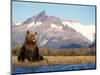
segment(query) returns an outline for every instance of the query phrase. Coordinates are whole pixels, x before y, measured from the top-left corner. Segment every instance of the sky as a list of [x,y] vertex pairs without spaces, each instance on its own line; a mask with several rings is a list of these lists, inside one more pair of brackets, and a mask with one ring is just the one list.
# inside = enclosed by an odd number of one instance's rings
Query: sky
[[31,17],[38,14],[44,10],[46,11],[47,15],[51,16],[55,16],[60,18],[62,20],[68,20],[68,19],[77,21],[83,24],[91,24],[95,25],[95,14],[96,14],[95,10],[95,6],[91,6],[77,5],[61,4],[52,4],[44,3],[24,2],[13,1],[12,4],[12,21],[15,22],[22,22]]

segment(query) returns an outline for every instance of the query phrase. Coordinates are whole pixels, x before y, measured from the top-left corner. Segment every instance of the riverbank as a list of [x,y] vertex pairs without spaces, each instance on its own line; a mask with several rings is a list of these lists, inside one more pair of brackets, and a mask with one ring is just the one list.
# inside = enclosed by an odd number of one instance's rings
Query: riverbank
[[17,67],[15,66],[19,67],[17,66],[24,67],[31,67],[42,66],[46,65],[44,66],[55,65],[64,65],[68,64],[66,65],[75,64],[95,64],[96,63],[95,59],[96,60],[95,56],[44,56],[45,59],[43,61],[33,62],[28,62],[26,59],[25,62],[21,63],[23,62],[18,62],[17,57],[18,56],[12,56],[12,63],[13,67]]

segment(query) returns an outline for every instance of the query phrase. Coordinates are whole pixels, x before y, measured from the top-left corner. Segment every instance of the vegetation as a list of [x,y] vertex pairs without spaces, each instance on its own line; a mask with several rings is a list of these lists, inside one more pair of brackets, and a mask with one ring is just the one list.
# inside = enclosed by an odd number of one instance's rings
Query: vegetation
[[18,55],[19,51],[20,51],[20,47],[15,47],[17,48],[12,49],[12,55],[14,56]]
[[12,59],[12,63],[13,67],[17,67],[15,66],[19,67],[17,66],[22,67],[20,66],[25,67],[32,67],[44,65],[62,65],[69,64],[67,65],[72,64],[95,64],[96,60],[95,62],[95,56],[44,56],[45,59],[43,61],[35,62],[28,62],[26,59],[26,61],[22,63],[17,61],[17,57],[15,56],[13,56]]
[[96,60],[95,55],[96,55],[96,51],[95,48],[74,48],[60,49],[52,49],[40,48],[40,52],[39,50],[40,54],[44,57],[44,60],[43,61],[35,62],[28,62],[26,59],[25,62],[21,63],[22,62],[18,62],[17,57],[18,53],[20,49],[20,47],[16,47],[16,48],[12,50],[12,56],[13,54],[12,59],[12,63],[13,67],[23,66],[27,66],[30,67],[28,66],[32,67],[30,66],[36,67],[34,66],[49,65],[53,65],[68,64],[95,64]]
[[[56,49],[44,48],[40,48],[40,54],[43,56],[92,56],[96,55],[96,51],[95,48],[72,48],[60,49]],[[12,55],[14,56],[18,55],[18,53],[20,49],[20,47],[16,47],[16,48],[12,50]]]

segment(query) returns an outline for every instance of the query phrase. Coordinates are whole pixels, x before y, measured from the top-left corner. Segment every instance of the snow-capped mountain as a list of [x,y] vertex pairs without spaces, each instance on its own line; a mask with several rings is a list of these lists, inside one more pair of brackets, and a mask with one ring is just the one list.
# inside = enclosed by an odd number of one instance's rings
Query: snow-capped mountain
[[23,23],[19,22],[14,22],[15,25],[21,25]]
[[67,21],[63,21],[64,26],[66,26],[66,25],[74,29],[78,32],[79,32],[91,41],[95,40],[94,39],[94,36],[93,36],[95,32],[95,25],[84,25],[76,21],[66,20]]
[[17,22],[12,22],[11,26],[14,27],[22,24],[23,23]]
[[[88,25],[87,27],[87,31],[85,34],[86,28],[86,27],[77,22],[74,23],[70,21],[63,21],[62,23],[62,19],[61,21],[58,17],[52,16],[48,16],[46,12],[44,11],[42,11],[42,12],[36,15],[31,17],[32,18],[29,18],[20,25],[18,25],[12,28],[12,44],[15,45],[11,47],[15,47],[21,45],[22,45],[23,41],[24,43],[25,35],[27,30],[33,31],[38,33],[37,41],[37,45],[40,47],[53,48],[72,48],[87,47],[89,46],[91,42],[90,40],[92,40],[89,35],[90,35],[89,30],[91,30],[90,32],[92,33],[92,28],[89,29]],[[85,30],[83,33],[84,28]],[[87,36],[88,34],[88,38]]]

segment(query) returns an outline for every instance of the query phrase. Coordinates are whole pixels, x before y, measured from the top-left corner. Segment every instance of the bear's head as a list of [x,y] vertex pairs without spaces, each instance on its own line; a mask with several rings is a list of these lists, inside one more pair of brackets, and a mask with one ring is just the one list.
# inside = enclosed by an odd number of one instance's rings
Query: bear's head
[[26,34],[26,40],[32,42],[36,42],[37,34],[38,33],[34,32],[27,31]]

